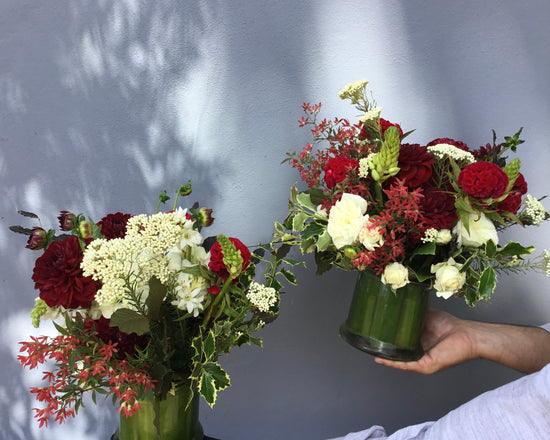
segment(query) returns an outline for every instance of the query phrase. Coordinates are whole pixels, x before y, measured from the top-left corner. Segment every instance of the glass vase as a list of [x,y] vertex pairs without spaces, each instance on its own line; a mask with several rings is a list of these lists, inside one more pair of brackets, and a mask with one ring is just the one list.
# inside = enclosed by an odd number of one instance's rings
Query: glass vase
[[[188,396],[189,390],[175,392],[174,396],[169,394],[165,400],[160,402],[160,426],[161,440],[204,440],[203,430],[198,418],[199,412],[199,396],[196,392],[191,402],[187,407]],[[142,409],[131,417],[127,418],[121,412],[118,432],[113,436],[113,440],[159,440],[154,422],[155,413],[154,406],[154,395],[150,392],[146,398],[140,401]]]
[[340,328],[340,333],[343,339],[351,345],[367,353],[392,360],[411,361],[419,359],[423,353],[420,340],[429,306],[429,287],[423,284],[411,282],[403,287],[393,291],[391,287],[381,282],[380,277],[371,271],[361,271],[357,280],[347,319]]

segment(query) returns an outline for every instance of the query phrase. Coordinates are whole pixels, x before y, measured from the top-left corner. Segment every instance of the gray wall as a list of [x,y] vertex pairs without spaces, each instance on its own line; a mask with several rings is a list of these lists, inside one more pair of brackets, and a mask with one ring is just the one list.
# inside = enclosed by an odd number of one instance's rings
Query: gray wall
[[[113,211],[136,213],[153,211],[158,193],[191,179],[196,187],[192,198],[214,209],[217,222],[211,233],[230,233],[251,244],[270,239],[272,220],[284,218],[289,187],[299,178],[295,171],[280,163],[286,151],[301,148],[308,140],[307,131],[296,127],[302,101],[324,102],[326,116],[357,116],[336,94],[348,82],[368,77],[384,116],[402,124],[404,129],[417,129],[410,139],[421,144],[437,137],[453,137],[476,147],[491,140],[491,128],[504,137],[525,126],[520,156],[532,195],[550,193],[549,71],[550,7],[546,0],[439,1],[255,0],[60,1],[2,0],[0,9],[0,332],[3,341],[0,347],[0,439],[107,439],[118,423],[110,403],[86,406],[75,421],[39,431],[29,409],[35,405],[26,389],[40,378],[17,366],[17,344],[32,331],[28,314],[36,295],[30,277],[35,255],[24,248],[24,238],[8,232],[7,227],[21,222],[16,209],[37,211],[46,227],[55,225],[57,212],[63,209],[89,213],[95,220]],[[325,439],[380,423],[390,431],[406,425],[435,419],[481,392],[516,378],[518,374],[486,361],[473,361],[430,377],[395,371],[374,364],[371,358],[340,341],[337,328],[345,317],[355,274],[334,271],[318,278],[301,269],[298,287],[286,289],[280,319],[262,331],[265,348],[243,347],[222,360],[234,386],[220,394],[214,410],[202,406],[201,418],[208,434],[225,439]],[[434,300],[434,306],[474,319],[536,324],[550,320],[549,279],[536,275],[502,278],[492,304],[469,309],[459,300]],[[550,249],[547,224],[538,229],[514,230],[509,237]]]

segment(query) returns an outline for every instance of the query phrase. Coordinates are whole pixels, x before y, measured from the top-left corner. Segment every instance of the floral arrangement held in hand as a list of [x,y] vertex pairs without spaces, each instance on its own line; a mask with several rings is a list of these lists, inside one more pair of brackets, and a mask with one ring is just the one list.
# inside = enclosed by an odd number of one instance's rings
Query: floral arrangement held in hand
[[506,154],[514,152],[523,141],[519,139],[521,130],[498,145],[493,132],[493,143],[471,151],[464,143],[446,138],[435,139],[424,146],[402,142],[409,133],[404,134],[400,126],[380,117],[381,110],[367,96],[367,80],[361,80],[346,86],[339,96],[350,101],[362,115],[356,124],[346,119],[320,120],[321,104],[303,104],[305,115],[300,121],[300,126],[310,126],[314,140],[299,153],[289,153],[287,158],[309,188],[301,192],[292,187],[288,218],[282,223],[276,223],[275,242],[300,246],[302,253],[314,252],[319,274],[335,266],[348,270],[372,270],[381,277],[381,281],[397,289],[412,281],[432,285],[440,297],[463,296],[469,305],[490,298],[496,286],[498,271],[511,272],[534,270],[550,274],[550,257],[548,251],[533,259],[525,258],[536,249],[516,242],[499,243],[499,231],[513,225],[538,225],[549,217],[540,201],[527,194],[527,184],[521,171],[519,158],[508,160]]
[[[182,209],[177,207],[178,197],[192,192],[189,183],[179,188],[173,211],[148,215],[109,214],[96,224],[83,216],[64,211],[59,215],[60,229],[69,233],[56,236],[54,229],[11,227],[13,231],[29,235],[27,248],[45,251],[36,261],[32,278],[40,294],[31,315],[35,326],[45,319],[52,319],[59,334],[54,337],[41,336],[22,343],[20,361],[23,366],[33,369],[53,360],[56,368],[44,373],[45,386],[32,388],[31,392],[45,407],[35,409],[41,427],[53,416],[59,423],[75,413],[82,405],[83,394],[90,391],[95,403],[96,393],[110,395],[128,418],[140,409],[139,401],[150,388],[159,402],[176,388],[187,390],[190,402],[196,389],[211,406],[215,404],[217,392],[229,386],[231,381],[218,362],[219,355],[230,351],[231,347],[252,343],[261,346],[261,339],[250,335],[277,317],[281,286],[277,278],[282,274],[290,283],[295,283],[295,276],[280,264],[299,264],[285,258],[269,245],[262,245],[253,253],[238,239],[221,235],[203,240],[201,229],[213,224],[212,210],[207,208]],[[255,282],[256,263],[266,264],[265,282]],[[163,191],[158,204],[170,199]],[[19,212],[28,217],[39,219],[33,213]]]

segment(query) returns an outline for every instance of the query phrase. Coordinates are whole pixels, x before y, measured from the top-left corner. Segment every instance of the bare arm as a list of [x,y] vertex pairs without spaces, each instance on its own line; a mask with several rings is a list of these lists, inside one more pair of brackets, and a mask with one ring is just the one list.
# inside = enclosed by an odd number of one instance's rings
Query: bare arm
[[435,310],[430,312],[422,339],[422,343],[425,353],[420,360],[412,362],[402,362],[392,361],[380,358],[375,358],[376,362],[390,367],[427,374],[431,374],[470,359],[483,358],[497,362],[526,373],[531,373],[539,370],[550,362],[550,333],[541,328],[503,324],[497,324],[463,320],[455,317],[445,312]]

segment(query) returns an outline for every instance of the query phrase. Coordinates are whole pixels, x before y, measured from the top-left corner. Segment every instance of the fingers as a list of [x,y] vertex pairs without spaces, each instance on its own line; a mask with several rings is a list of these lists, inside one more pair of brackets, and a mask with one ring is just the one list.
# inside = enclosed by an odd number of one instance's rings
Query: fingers
[[378,364],[397,369],[404,371],[408,371],[415,372],[428,375],[436,372],[438,370],[432,365],[424,363],[426,362],[417,361],[407,362],[399,361],[395,361],[378,357],[375,357],[374,360]]

